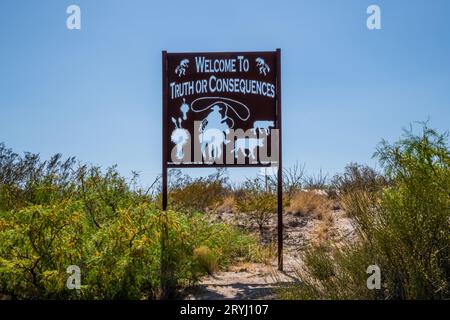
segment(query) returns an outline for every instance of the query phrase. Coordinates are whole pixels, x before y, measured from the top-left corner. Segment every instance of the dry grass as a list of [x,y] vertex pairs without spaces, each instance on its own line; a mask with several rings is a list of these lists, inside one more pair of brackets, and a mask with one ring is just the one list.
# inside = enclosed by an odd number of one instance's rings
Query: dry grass
[[334,224],[334,219],[331,213],[332,212],[325,212],[322,214],[322,218],[316,230],[315,231],[317,235],[317,242],[320,244],[329,240],[333,235],[332,228]]
[[269,244],[263,245],[256,247],[254,251],[253,252],[253,260],[266,265],[270,265],[273,260],[276,256],[277,252],[276,244],[275,243],[271,243]]
[[300,191],[295,193],[290,201],[290,204],[286,211],[295,214],[301,215],[305,215],[316,214],[318,219],[322,220],[325,213],[329,211],[331,207],[331,203],[327,196],[319,194],[314,191]]
[[320,245],[329,240],[333,235],[334,218],[332,212],[333,202],[325,195],[313,190],[308,191],[300,191],[294,194],[286,211],[297,215],[306,216],[311,216],[319,220],[314,226],[313,237],[313,244]]
[[220,205],[219,204],[215,210],[216,213],[233,212],[235,208],[235,199],[233,195],[229,195],[224,198],[222,203]]
[[208,181],[199,179],[190,183],[171,190],[169,197],[171,206],[176,210],[187,212],[190,211],[198,211],[203,212],[213,210],[221,205],[222,200],[224,196],[224,188],[220,181]]
[[194,249],[193,254],[194,258],[199,264],[201,268],[209,274],[213,273],[219,269],[218,261],[218,257],[216,253],[215,253],[210,249],[206,246],[205,247],[204,245]]
[[227,271],[232,272],[255,272],[256,268],[254,263],[246,262],[242,262],[235,265],[229,266],[227,269]]

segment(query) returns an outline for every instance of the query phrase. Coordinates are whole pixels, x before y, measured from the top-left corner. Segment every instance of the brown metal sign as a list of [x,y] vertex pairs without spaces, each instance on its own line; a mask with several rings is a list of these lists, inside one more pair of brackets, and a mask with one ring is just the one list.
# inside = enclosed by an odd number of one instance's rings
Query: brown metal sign
[[163,76],[164,116],[165,129],[163,135],[167,167],[256,166],[278,165],[279,139],[278,83],[280,72],[277,62],[277,51],[271,52],[198,53],[165,53],[165,68]]
[[281,124],[281,50],[270,52],[189,53],[168,53],[164,50],[162,55],[163,79],[162,92],[163,96],[162,129],[163,144],[162,165],[162,209],[167,210],[167,169],[172,167],[246,167],[277,166],[278,232],[278,268],[283,269],[282,177]]

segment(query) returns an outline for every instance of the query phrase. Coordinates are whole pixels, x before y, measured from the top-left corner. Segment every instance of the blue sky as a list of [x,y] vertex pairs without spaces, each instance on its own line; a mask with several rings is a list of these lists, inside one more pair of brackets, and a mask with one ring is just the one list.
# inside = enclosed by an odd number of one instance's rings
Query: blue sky
[[[143,185],[151,182],[161,169],[161,50],[175,51],[242,51],[282,49],[282,66],[284,165],[289,166],[296,162],[305,163],[308,171],[314,173],[321,169],[331,174],[342,171],[345,165],[351,161],[375,165],[371,157],[378,142],[383,138],[393,141],[410,122],[430,119],[432,126],[442,131],[449,130],[450,122],[450,0],[410,1],[351,0],[307,1],[173,1],[115,0],[41,1],[5,0],[0,5],[0,140],[17,152],[28,151],[41,153],[44,158],[58,152],[68,156],[73,155],[83,161],[104,166],[118,164],[120,171],[127,175],[133,170],[141,172]],[[368,30],[366,26],[367,8],[371,3],[381,6],[382,30]],[[71,3],[81,6],[81,30],[66,29],[66,9]],[[237,179],[254,171],[235,168],[231,173]]]

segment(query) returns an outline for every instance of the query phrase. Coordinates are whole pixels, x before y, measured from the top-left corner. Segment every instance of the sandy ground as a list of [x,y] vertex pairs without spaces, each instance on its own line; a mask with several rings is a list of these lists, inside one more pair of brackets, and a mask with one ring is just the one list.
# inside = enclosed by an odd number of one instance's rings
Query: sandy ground
[[[324,233],[323,228],[323,221],[313,214],[305,216],[288,213],[284,214],[284,268],[283,272],[277,270],[277,261],[275,257],[271,264],[247,263],[242,263],[231,267],[227,270],[202,278],[198,285],[187,289],[185,294],[186,299],[197,300],[220,299],[240,300],[253,299],[276,299],[274,287],[299,280],[296,275],[301,262],[300,255],[305,248],[314,242],[321,241],[324,237],[332,240],[336,243],[344,239],[348,239],[354,237],[354,229],[350,220],[341,209],[329,212],[333,219]],[[265,234],[266,242],[272,238],[276,242],[276,222],[274,218]],[[235,223],[231,213],[222,213],[218,219],[227,220],[231,223]]]
[[274,289],[276,285],[295,281],[295,277],[293,269],[286,260],[283,272],[277,270],[276,261],[271,265],[253,263],[234,266],[227,271],[222,271],[210,276],[204,277],[200,283],[195,287],[190,289],[186,299],[199,300],[224,299],[228,300],[265,299],[271,299],[275,298]]

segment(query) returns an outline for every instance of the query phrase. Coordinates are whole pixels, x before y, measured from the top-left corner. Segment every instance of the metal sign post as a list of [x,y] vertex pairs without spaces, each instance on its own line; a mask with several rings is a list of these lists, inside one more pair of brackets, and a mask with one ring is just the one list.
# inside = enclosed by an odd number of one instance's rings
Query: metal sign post
[[162,115],[162,150],[163,148],[162,157],[162,208],[165,212],[167,209],[167,94],[166,96],[167,88],[167,52],[163,50],[162,55]]
[[220,167],[277,167],[278,269],[283,270],[282,171],[281,138],[281,49],[274,51],[250,52],[188,53],[172,53],[162,52],[162,99],[163,103],[162,118],[162,142],[163,148],[162,163],[162,209],[167,210],[167,168]]
[[277,127],[280,128],[278,136],[278,163],[277,186],[277,193],[278,199],[277,208],[278,218],[277,216],[278,224],[278,233],[277,231],[278,239],[278,268],[281,272],[283,269],[283,214],[282,216],[283,208],[283,195],[282,162],[282,125],[281,102],[282,104],[281,97],[281,49],[277,49],[276,53],[277,75],[277,86],[276,84],[277,92],[276,94],[277,98]]

